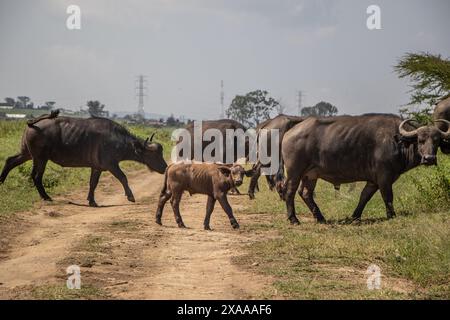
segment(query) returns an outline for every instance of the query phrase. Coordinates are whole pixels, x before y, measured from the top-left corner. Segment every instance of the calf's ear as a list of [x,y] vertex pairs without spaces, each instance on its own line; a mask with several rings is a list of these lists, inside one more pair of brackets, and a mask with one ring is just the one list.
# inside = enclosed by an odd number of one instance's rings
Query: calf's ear
[[219,168],[218,166],[218,170],[223,174],[226,176],[228,176],[232,173],[231,172],[230,168],[224,166],[220,166]]

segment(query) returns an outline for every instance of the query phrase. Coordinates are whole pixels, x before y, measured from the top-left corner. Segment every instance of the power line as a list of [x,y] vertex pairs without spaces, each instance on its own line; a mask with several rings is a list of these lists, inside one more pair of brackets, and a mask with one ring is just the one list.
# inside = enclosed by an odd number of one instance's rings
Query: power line
[[221,90],[220,95],[221,111],[220,117],[222,120],[225,116],[224,109],[224,82],[225,81],[221,80]]
[[298,109],[298,113],[299,117],[301,115],[302,105],[302,91],[299,90],[298,93],[298,106],[297,104]]

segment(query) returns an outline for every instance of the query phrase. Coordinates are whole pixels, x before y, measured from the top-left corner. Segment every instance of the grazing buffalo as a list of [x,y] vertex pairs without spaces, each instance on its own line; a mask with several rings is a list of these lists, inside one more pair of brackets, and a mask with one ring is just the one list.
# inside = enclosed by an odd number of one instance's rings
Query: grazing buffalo
[[[433,120],[444,119],[450,121],[450,97],[447,98],[438,103],[434,111],[433,118]],[[448,139],[443,139],[441,142],[441,151],[445,154],[450,154],[450,140]],[[443,131],[447,130],[448,126],[447,124],[442,122],[435,123],[439,129]]]
[[[281,142],[286,132],[298,123],[302,122],[306,118],[302,117],[292,116],[281,114],[274,118],[265,121],[257,126],[256,130],[257,138],[257,144],[260,140],[260,134],[262,129],[268,130],[279,130],[279,154],[281,158]],[[259,161],[253,166],[254,174],[252,177],[249,185],[248,194],[250,199],[254,199],[256,197],[254,195],[258,180],[261,174],[261,168],[270,166],[270,164],[262,164]],[[275,186],[274,175],[265,175],[271,191]],[[267,145],[268,155],[271,155],[271,149],[270,151],[271,141],[271,136],[268,131],[267,140]],[[280,157],[280,170],[283,170],[283,162]]]
[[216,164],[209,164],[205,163],[197,164],[176,163],[169,166],[166,171],[165,176],[164,185],[162,189],[156,214],[156,222],[161,225],[161,220],[165,203],[170,199],[177,224],[181,228],[185,227],[180,214],[179,206],[183,192],[187,191],[191,194],[203,194],[208,195],[206,214],[204,222],[204,230],[210,230],[210,217],[214,208],[215,202],[218,201],[227,215],[234,230],[240,227],[233,214],[232,209],[227,199],[227,194],[229,190],[242,184],[244,176],[251,176],[252,170],[246,171],[239,165],[228,166]]
[[[400,117],[394,115],[372,114],[359,116],[342,116],[322,119],[313,117],[307,119],[287,132],[282,143],[282,155],[286,166],[287,178],[282,190],[286,201],[288,218],[293,225],[299,223],[295,213],[294,199],[297,188],[301,197],[316,218],[318,222],[326,222],[323,216],[314,200],[314,190],[318,177],[334,184],[339,184],[360,181],[368,182],[361,193],[359,203],[353,214],[353,218],[359,220],[366,204],[378,189],[381,192],[386,208],[388,218],[395,217],[392,186],[401,174],[421,164],[428,165],[433,165],[437,164],[436,153],[442,139],[450,139],[450,128],[445,132],[434,126],[424,126],[417,129],[408,124],[411,120],[402,121]],[[448,121],[440,119],[435,122],[450,124]]]
[[88,197],[89,205],[93,207],[97,206],[94,197],[94,192],[102,172],[107,171],[111,172],[122,184],[129,201],[134,202],[135,200],[132,192],[128,185],[127,178],[118,165],[120,161],[129,160],[136,161],[144,164],[150,169],[162,174],[165,170],[167,165],[163,157],[162,146],[148,139],[144,141],[134,136],[122,126],[108,119],[95,117],[87,119],[63,117],[58,117],[58,112],[56,111],[48,115],[29,121],[22,139],[20,153],[7,159],[0,177],[0,183],[4,182],[10,170],[29,160],[33,159],[32,178],[42,200],[52,200],[43,188],[42,180],[47,162],[50,160],[63,167],[91,167],[90,186]]
[[[194,123],[187,124],[186,128],[190,134],[191,138],[191,155],[190,160],[194,160],[202,162],[205,161],[209,161],[209,159],[203,159],[203,152],[208,145],[213,142],[207,141],[203,141],[203,135],[207,129],[216,129],[220,131],[222,135],[223,139],[223,157],[222,162],[226,164],[226,138],[225,140],[227,130],[234,130],[242,129],[244,133],[247,129],[243,125],[238,122],[234,120],[228,119],[223,119],[219,120],[210,120],[202,121],[202,137],[194,137]],[[201,158],[196,158],[194,151],[194,139],[202,146],[202,154]],[[237,137],[234,140],[234,156],[232,160],[233,162],[237,162]],[[246,143],[245,157],[248,153],[248,143]],[[184,160],[185,159],[182,154],[181,156]],[[214,152],[211,156],[215,156]]]

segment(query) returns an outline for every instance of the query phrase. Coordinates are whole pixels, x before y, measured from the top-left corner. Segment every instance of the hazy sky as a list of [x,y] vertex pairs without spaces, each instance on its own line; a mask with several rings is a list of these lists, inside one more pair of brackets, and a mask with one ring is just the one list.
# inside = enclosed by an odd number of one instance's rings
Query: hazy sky
[[[0,0],[0,98],[27,94],[37,104],[53,99],[61,107],[75,108],[84,105],[87,100],[97,99],[105,103],[110,111],[133,111],[137,109],[134,86],[136,75],[142,73],[148,76],[148,98],[145,103],[146,112],[181,115],[196,119],[217,118],[220,112],[220,79],[225,82],[225,104],[229,105],[235,95],[258,89],[266,89],[288,107],[288,113],[296,113],[296,98],[298,89],[304,92],[304,105],[312,105],[323,99],[335,104],[341,113],[357,114],[367,112],[397,112],[399,106],[408,101],[406,80],[398,79],[391,68],[405,52],[427,51],[449,57],[450,0],[396,0],[392,1],[366,0],[165,0],[130,1],[100,0],[79,1],[21,0]],[[374,3],[381,7],[382,30],[369,31],[366,26],[366,8]],[[81,7],[81,30],[67,30],[66,25],[66,9],[71,3]]]

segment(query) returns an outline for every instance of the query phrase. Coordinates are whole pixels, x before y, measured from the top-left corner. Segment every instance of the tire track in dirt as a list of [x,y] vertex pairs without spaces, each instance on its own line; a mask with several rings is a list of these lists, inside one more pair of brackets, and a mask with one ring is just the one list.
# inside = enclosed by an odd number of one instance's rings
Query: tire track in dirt
[[[0,298],[30,298],[32,288],[49,285],[65,286],[65,268],[72,264],[81,264],[82,283],[101,289],[109,298],[136,299],[218,299],[257,298],[271,290],[271,279],[243,270],[232,263],[232,258],[242,254],[242,246],[261,239],[262,234],[253,234],[232,230],[227,217],[221,208],[217,205],[211,220],[213,231],[203,231],[206,197],[201,195],[190,196],[184,195],[181,207],[181,213],[188,229],[179,229],[175,224],[170,204],[166,206],[162,227],[154,223],[154,215],[163,175],[141,171],[129,175],[130,185],[137,197],[137,204],[130,204],[124,196],[120,184],[111,177],[103,178],[96,193],[98,202],[106,207],[92,208],[84,206],[87,188],[55,199],[55,203],[41,205],[38,209],[22,214],[28,226],[26,231],[12,240],[5,258],[0,261]],[[237,214],[237,218],[243,228],[257,217]],[[229,197],[234,210],[239,206],[240,197]],[[68,199],[80,204],[68,204]],[[256,219],[263,219],[260,214]]]

